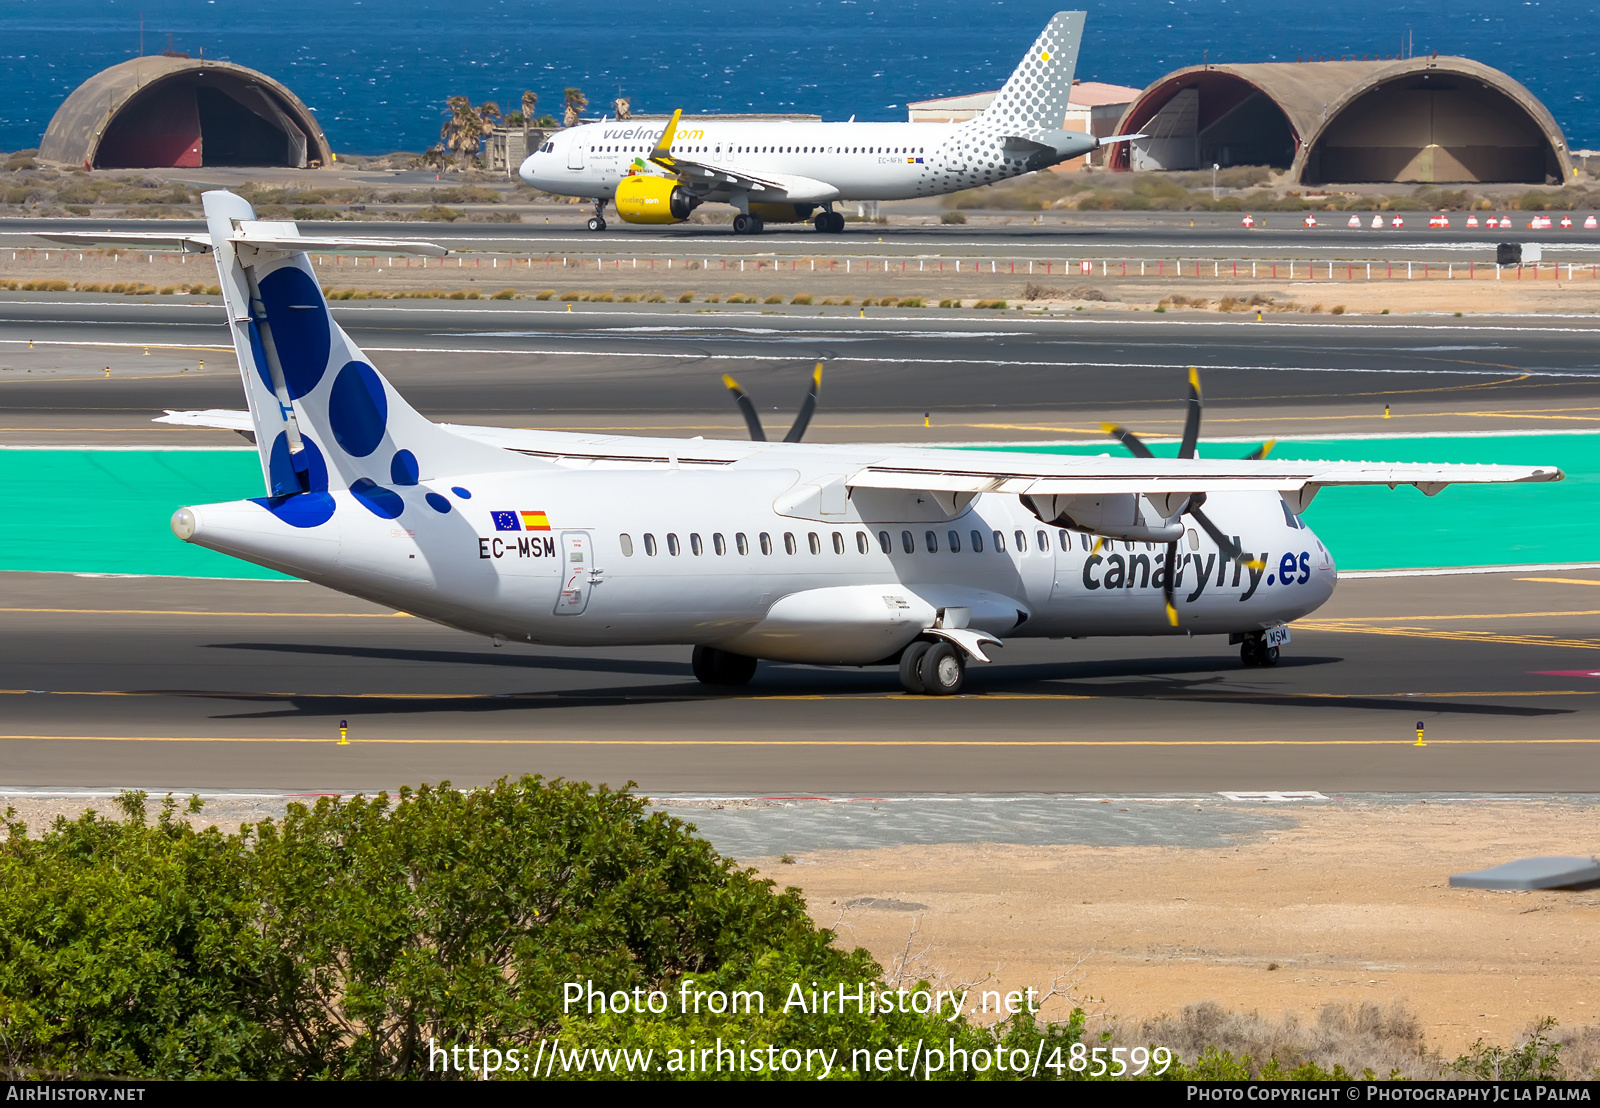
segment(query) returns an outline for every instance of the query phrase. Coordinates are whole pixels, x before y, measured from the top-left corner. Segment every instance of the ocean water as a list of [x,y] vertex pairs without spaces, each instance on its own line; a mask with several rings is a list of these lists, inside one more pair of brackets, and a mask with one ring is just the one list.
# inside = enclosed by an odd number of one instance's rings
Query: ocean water
[[[0,150],[35,147],[60,101],[92,73],[139,53],[141,12],[146,53],[172,47],[253,67],[286,82],[315,110],[336,150],[359,154],[422,149],[437,140],[445,97],[456,93],[515,109],[525,88],[538,94],[541,108],[559,116],[565,87],[581,88],[596,114],[617,95],[631,96],[634,112],[799,111],[834,119],[903,120],[906,101],[997,88],[1057,7],[1038,0],[797,0],[774,7],[720,0],[648,4],[619,0],[560,5],[539,0],[483,0],[467,5],[430,0],[5,0],[0,3]],[[1090,8],[1077,76],[1141,88],[1171,69],[1203,61],[1266,61],[1318,56],[1395,54],[1410,37],[1416,51],[1466,55],[1506,71],[1544,100],[1576,149],[1600,145],[1600,12],[1586,0],[1472,0],[1449,7],[1424,0],[1349,0],[1339,5],[1288,5],[1260,0],[1125,0]]]

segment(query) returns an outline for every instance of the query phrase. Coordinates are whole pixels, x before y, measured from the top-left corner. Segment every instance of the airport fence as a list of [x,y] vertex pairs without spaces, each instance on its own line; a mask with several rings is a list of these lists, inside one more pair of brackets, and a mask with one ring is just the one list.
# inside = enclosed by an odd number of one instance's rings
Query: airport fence
[[[518,271],[555,271],[690,277],[699,274],[747,274],[753,276],[830,275],[852,277],[949,276],[1124,280],[1156,279],[1271,280],[1334,282],[1413,280],[1468,280],[1563,281],[1600,280],[1600,263],[1545,261],[1506,266],[1472,259],[1432,261],[1372,259],[1349,260],[1173,258],[1089,258],[1075,259],[859,256],[638,255],[522,255],[466,253],[440,258],[349,253],[314,255],[317,268],[349,271],[410,269],[433,270],[467,269],[500,271],[513,278]],[[211,258],[174,251],[66,251],[23,248],[9,251],[11,262],[46,263],[99,258],[110,261],[187,266],[193,262],[209,272]]]

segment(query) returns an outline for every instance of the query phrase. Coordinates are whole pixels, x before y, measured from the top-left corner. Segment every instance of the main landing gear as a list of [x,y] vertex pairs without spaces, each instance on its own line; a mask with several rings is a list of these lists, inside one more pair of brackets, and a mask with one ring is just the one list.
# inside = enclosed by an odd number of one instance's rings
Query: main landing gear
[[595,201],[594,213],[587,222],[588,229],[593,232],[602,232],[606,230],[607,225],[604,215],[606,204],[605,198],[600,198]]
[[960,648],[945,640],[916,640],[907,646],[901,655],[899,670],[901,685],[910,694],[940,696],[953,695],[959,692],[964,682],[966,659]]
[[764,221],[758,217],[741,212],[734,217],[732,224],[732,228],[735,234],[742,235],[760,234],[764,229]]
[[692,669],[696,678],[703,684],[730,687],[736,687],[748,684],[757,669],[757,659],[708,646],[694,646],[692,654]]
[[1267,646],[1264,633],[1256,632],[1245,637],[1241,644],[1241,661],[1247,667],[1272,667],[1278,664],[1280,656],[1280,648],[1276,646]]
[[835,234],[843,232],[845,225],[844,215],[830,210],[818,213],[811,222],[818,233],[830,233]]

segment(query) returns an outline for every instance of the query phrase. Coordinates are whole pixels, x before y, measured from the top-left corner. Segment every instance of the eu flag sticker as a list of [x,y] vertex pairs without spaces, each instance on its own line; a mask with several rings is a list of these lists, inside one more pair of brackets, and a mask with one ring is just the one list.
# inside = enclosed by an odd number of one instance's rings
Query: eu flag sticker
[[515,511],[493,511],[491,515],[497,532],[512,532],[521,530],[519,519],[519,513]]

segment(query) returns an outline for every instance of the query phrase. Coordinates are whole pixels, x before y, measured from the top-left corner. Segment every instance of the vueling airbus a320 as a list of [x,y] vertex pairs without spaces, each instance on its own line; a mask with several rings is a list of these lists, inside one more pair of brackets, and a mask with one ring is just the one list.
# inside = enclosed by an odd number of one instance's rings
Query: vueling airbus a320
[[666,125],[607,120],[560,131],[522,163],[519,176],[530,186],[555,194],[592,198],[596,204],[588,228],[604,231],[606,203],[614,198],[620,218],[633,224],[682,223],[703,202],[729,203],[738,209],[732,225],[736,234],[759,233],[766,222],[812,222],[819,233],[841,232],[845,221],[833,204],[847,200],[888,200],[941,195],[1042,169],[1134,135],[1103,139],[1063,129],[1085,18],[1084,12],[1059,12],[1053,17],[989,107],[976,118],[960,124],[900,123],[700,122],[680,128],[680,112]]
[[1559,481],[1555,467],[1362,463],[1196,457],[1202,399],[1191,371],[1189,411],[1178,459],[1156,459],[1132,433],[1113,428],[1133,457],[1084,457],[884,445],[811,445],[800,440],[815,403],[821,366],[798,422],[784,442],[766,442],[752,405],[729,379],[756,441],[643,438],[433,424],[408,405],[332,318],[305,251],[352,249],[445,254],[434,244],[302,236],[294,223],[257,221],[248,202],[228,192],[205,193],[207,235],[50,235],[67,240],[166,241],[215,255],[249,411],[170,412],[166,422],[240,429],[258,443],[265,496],[178,509],[171,526],[180,539],[494,640],[567,647],[681,644],[693,648],[693,671],[704,683],[744,685],[762,659],[836,666],[896,666],[908,692],[949,695],[961,689],[968,664],[1011,637],[1227,635],[1247,665],[1274,665],[1291,621],[1323,605],[1336,585],[1334,557],[1299,517],[1321,488],[1342,485],[1413,485],[1429,496],[1454,483]]

